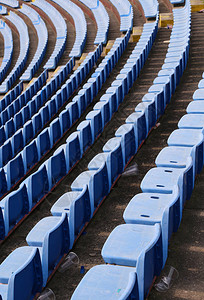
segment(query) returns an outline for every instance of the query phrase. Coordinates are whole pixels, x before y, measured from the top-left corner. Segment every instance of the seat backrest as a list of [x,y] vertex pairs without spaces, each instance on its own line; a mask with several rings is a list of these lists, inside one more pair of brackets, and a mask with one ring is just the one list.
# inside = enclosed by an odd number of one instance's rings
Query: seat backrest
[[31,254],[29,259],[26,261],[24,265],[15,272],[12,275],[9,280],[8,287],[8,299],[18,300],[19,299],[23,300],[32,299],[36,294],[37,293],[41,291],[42,287],[42,272],[40,256],[39,251],[37,248],[33,248],[33,250]]

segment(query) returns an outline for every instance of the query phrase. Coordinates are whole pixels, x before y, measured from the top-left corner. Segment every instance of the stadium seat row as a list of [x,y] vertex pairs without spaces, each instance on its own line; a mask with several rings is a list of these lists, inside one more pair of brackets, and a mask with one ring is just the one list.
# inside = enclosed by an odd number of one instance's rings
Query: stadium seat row
[[83,4],[87,6],[92,12],[95,18],[97,25],[97,32],[94,44],[99,44],[101,43],[106,44],[107,40],[109,25],[109,16],[103,4],[98,0],[94,1],[86,0],[80,0]]
[[[102,45],[98,46],[94,52],[90,52],[89,54],[80,66],[70,77],[58,92],[45,104],[45,103],[61,84],[65,76],[66,79],[68,74],[64,75],[71,65],[70,71],[73,67],[73,58],[55,74],[45,87],[34,96],[19,112],[15,114],[14,118],[7,121],[4,127],[5,135],[12,136],[0,147],[0,165],[5,168],[7,163],[18,153],[24,148],[26,144],[34,138],[58,111],[62,107],[85,78],[92,68],[96,61],[100,56],[102,49]],[[62,125],[63,129],[55,132],[56,137],[61,137],[64,133],[75,121],[79,116],[73,116],[72,111],[78,104],[79,101],[75,101],[68,104],[65,110],[62,114],[64,122]],[[50,145],[51,148],[57,140],[50,137],[52,141]],[[59,122],[58,116],[52,123],[51,125]],[[86,101],[84,92],[82,94],[83,101]],[[67,115],[70,115],[69,121],[66,119]],[[18,105],[19,107],[20,100],[16,99]],[[89,104],[87,99],[87,105]],[[15,130],[19,128],[17,132]],[[2,131],[2,137],[4,132]],[[14,107],[12,111],[14,111]]]
[[13,8],[19,8],[19,2],[16,0],[0,0],[0,4],[3,4],[9,6]]
[[25,81],[29,81],[31,80],[38,69],[45,55],[46,49],[47,49],[48,37],[48,33],[47,28],[43,20],[37,12],[29,6],[24,4],[23,4],[20,10],[19,11],[27,16],[31,21],[36,30],[37,34],[38,44],[35,54],[32,60],[29,65],[20,78],[20,80]]
[[133,10],[132,6],[128,0],[110,0],[110,1],[116,8],[117,9],[120,16],[120,31],[126,31],[133,27]]
[[52,21],[56,31],[56,40],[55,47],[49,59],[46,63],[44,67],[44,68],[49,70],[54,69],[55,69],[65,49],[65,47],[67,39],[67,28],[66,23],[64,19],[57,9],[55,9],[53,5],[44,0],[35,0],[34,2],[30,2],[35,6],[36,6],[46,14],[51,20]]
[[[126,224],[119,225],[111,232],[102,249],[102,257],[107,265],[96,266],[87,273],[80,283],[72,296],[72,300],[83,298],[111,299],[114,294],[114,299],[137,299],[142,300],[148,293],[154,277],[159,275],[166,262],[168,251],[168,243],[172,233],[177,231],[181,220],[183,207],[186,200],[190,198],[192,191],[195,177],[193,170],[201,170],[203,163],[203,146],[204,138],[202,129],[204,123],[193,115],[186,115],[179,122],[179,129],[174,131],[170,136],[168,140],[169,147],[164,148],[157,157],[156,162],[157,168],[152,168],[145,176],[141,184],[142,193],[138,194],[131,200],[126,209],[123,216]],[[180,34],[185,36],[186,31],[190,32],[190,1],[186,1],[185,8],[174,10],[174,30],[176,27]],[[126,134],[126,144],[128,148],[133,144],[134,138],[127,140],[132,130],[126,126],[122,128]],[[99,167],[99,157],[95,156],[89,164],[90,166],[95,161],[95,166]],[[176,71],[176,64],[174,68]]]
[[75,4],[69,0],[68,1],[58,0],[51,0],[54,2],[58,4],[59,5],[71,15],[74,21],[76,34],[75,38],[75,42],[69,55],[71,57],[80,57],[83,51],[86,42],[87,32],[87,26],[86,19],[82,10]]
[[20,43],[20,52],[17,60],[15,65],[11,71],[0,85],[0,92],[1,94],[5,94],[12,86],[20,75],[24,67],[27,60],[29,49],[29,37],[27,25],[25,23],[18,15],[11,11],[10,10],[10,14],[6,17],[17,29],[19,33]]
[[12,32],[8,25],[3,21],[1,19],[0,24],[0,31],[3,37],[4,41],[4,54],[0,68],[0,82],[2,82],[5,77],[8,70],[11,64],[11,62],[13,54],[13,41]]
[[[32,98],[34,90],[33,87],[36,87],[35,83],[39,83],[39,79],[44,76],[43,82],[40,82],[41,86],[45,82],[46,78],[47,71],[44,71],[36,81],[31,84],[29,88],[22,94],[11,104],[13,108],[12,113],[14,117],[10,116],[10,120],[6,122],[6,124],[0,128],[0,136],[2,141],[5,140],[4,144],[0,148],[0,166],[5,167],[8,162],[20,151],[25,147],[27,143],[31,141],[34,137],[43,127],[56,112],[59,107],[52,105],[46,105],[46,109],[40,109],[38,113],[34,114],[41,106],[43,102],[46,98],[46,93],[42,93],[42,91],[53,93],[60,86],[60,82],[63,76],[67,76],[73,67],[73,59],[70,59],[66,66],[62,67],[51,79],[42,90],[37,93],[37,95]],[[17,114],[16,110],[19,110],[19,106],[23,107]],[[64,74],[66,68],[67,75]],[[50,109],[50,116],[49,113],[49,107]],[[61,107],[62,105],[62,99],[61,101]],[[26,100],[28,102],[26,105]],[[32,119],[29,121],[30,117]],[[8,111],[11,113],[11,110]],[[55,107],[52,109],[50,108]],[[24,127],[21,129],[19,128]]]
[[[0,108],[0,126],[1,124],[0,130],[5,132],[3,124],[4,126],[8,120],[12,121],[11,120],[11,119],[14,115],[14,113],[17,113],[25,104],[25,103],[29,102],[32,98],[43,86],[45,84],[48,77],[48,73],[46,69],[45,71],[41,73],[41,75],[30,83],[24,91],[23,90],[23,83],[22,81],[12,90],[3,98],[1,99]],[[5,142],[6,138],[10,137],[11,136],[3,137],[6,136],[2,133],[3,134],[0,138],[0,145],[1,145]]]

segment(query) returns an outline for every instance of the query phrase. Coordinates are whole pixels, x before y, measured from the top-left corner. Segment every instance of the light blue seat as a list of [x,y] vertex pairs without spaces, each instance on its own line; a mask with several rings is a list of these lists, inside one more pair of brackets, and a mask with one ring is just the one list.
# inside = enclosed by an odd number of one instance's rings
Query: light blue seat
[[34,134],[36,135],[41,129],[42,131],[43,126],[41,113],[39,112],[37,113],[31,118],[33,125]]
[[171,91],[172,95],[175,91],[176,85],[175,70],[173,69],[163,69],[165,70],[160,70],[158,73],[158,77],[161,77],[166,76],[170,78],[170,83]]
[[65,153],[67,169],[67,172],[78,162],[82,155],[80,147],[80,134],[77,130],[76,132],[74,132],[67,138],[65,148]]
[[71,187],[72,191],[82,191],[87,185],[88,187],[89,194],[90,198],[91,212],[91,217],[92,217],[96,207],[98,206],[106,194],[107,187],[105,184],[105,180],[103,180],[102,176],[103,176],[101,171],[100,169],[98,170],[90,170],[82,172],[72,183]]
[[[108,173],[107,162],[106,157],[108,156],[104,153],[99,153],[89,162],[88,167],[89,170],[97,170],[98,172],[97,176],[100,181],[100,185],[98,185],[98,194],[100,189],[101,189],[100,194],[101,192],[101,197],[106,196],[108,193],[110,188],[109,185],[109,178]],[[100,180],[99,178],[100,176]],[[97,189],[97,186],[96,187]]]
[[28,121],[24,124],[22,131],[23,131],[23,135],[24,145],[25,145],[29,142],[34,138],[34,132],[32,120]]
[[45,126],[48,121],[49,123],[49,111],[48,106],[43,106],[39,111],[40,115],[41,113],[42,127],[43,127]]
[[195,156],[195,148],[186,147],[170,146],[162,149],[156,158],[155,162],[158,168],[159,167],[166,167],[184,169],[189,165],[193,166],[187,171],[186,177],[187,195],[187,199],[190,199],[191,194],[194,186],[194,182],[196,173]]
[[69,231],[68,223],[66,214],[63,214],[61,217],[53,216],[46,217],[40,220],[33,228],[26,237],[26,241],[32,250],[36,247],[39,249],[42,267],[43,279],[43,286],[45,286],[48,278],[51,273],[64,254],[68,252],[70,246]]
[[203,152],[204,154],[203,147],[203,135],[202,130],[190,129],[178,129],[173,131],[169,137],[167,142],[169,146],[177,146],[194,148],[195,158],[195,164],[196,174],[201,172],[203,165]]
[[[9,136],[6,136],[6,132],[5,128],[6,130],[5,126],[1,126],[0,129],[0,145],[1,147],[6,140],[6,138],[9,138]],[[12,127],[14,131],[14,125],[12,121],[12,124],[13,126]]]
[[72,248],[75,239],[80,232],[84,226],[90,219],[91,210],[90,205],[90,201],[89,194],[87,186],[81,191],[69,192],[68,192],[62,195],[55,203],[51,208],[51,212],[53,216],[60,216],[64,213],[66,213],[68,217],[69,228],[70,236],[70,248]]
[[102,128],[104,128],[106,124],[110,121],[110,105],[109,100],[99,100],[101,101],[97,102],[93,108],[93,110],[99,110],[101,111],[102,121]]
[[121,80],[115,80],[111,83],[111,87],[115,88],[116,90],[117,88],[118,102],[118,107],[119,105],[119,104],[123,102],[124,96],[124,94],[122,82]]
[[13,157],[12,150],[11,140],[10,139],[6,141],[3,146],[0,147],[0,167],[2,167],[8,163],[12,158]]
[[160,86],[164,86],[164,99],[165,99],[164,105],[166,108],[166,105],[170,102],[172,91],[171,93],[170,86],[170,78],[166,76],[159,76],[154,79],[153,84]]
[[67,132],[70,127],[70,116],[69,111],[67,111],[66,109],[64,110],[59,114],[59,118],[60,124],[62,135],[66,132]]
[[151,129],[155,126],[156,122],[156,105],[154,101],[142,101],[135,107],[135,111],[140,113],[145,116],[146,124],[146,130],[147,134],[149,133]]
[[50,118],[54,116],[56,114],[57,110],[55,98],[55,97],[54,95],[48,103],[49,114]]
[[204,101],[202,100],[198,100],[194,101],[191,101],[188,105],[186,110],[187,112],[187,114],[203,114],[204,112]]
[[8,190],[6,177],[4,169],[2,169],[4,168],[0,169],[0,197],[2,197]]
[[9,120],[5,123],[4,127],[2,126],[3,127],[1,128],[5,128],[5,132],[6,136],[7,139],[11,137],[11,135],[12,137],[15,131],[14,121],[13,118]]
[[86,107],[85,95],[83,94],[84,95],[80,94],[82,95],[78,95],[73,98],[72,102],[76,102],[78,106],[78,113],[80,117],[84,111],[85,111]]
[[54,119],[50,124],[49,127],[49,132],[50,138],[51,146],[52,148],[54,144],[60,139],[62,135],[61,130],[59,118]]
[[39,159],[47,153],[51,148],[51,143],[50,139],[49,130],[50,129],[46,128],[37,136],[37,143],[38,155]]
[[[1,263],[0,268],[0,292],[3,296],[3,300],[6,299],[20,299],[24,300],[33,298],[37,293],[41,292],[43,280],[42,277],[42,271],[39,250],[36,248],[25,246],[16,249]],[[18,287],[22,287],[23,285],[23,289]]]
[[94,110],[90,112],[86,115],[86,120],[88,120],[90,121],[92,136],[92,144],[96,139],[101,133],[102,131],[102,118],[101,111],[99,110]]
[[137,109],[137,111],[129,115],[127,119],[125,121],[126,124],[133,124],[134,126],[135,144],[135,152],[136,152],[138,148],[144,140],[146,138],[147,134],[146,121],[145,114],[145,110],[143,110]]
[[193,95],[193,100],[204,100],[204,88],[200,88],[196,90]]
[[121,142],[121,138],[115,137],[110,139],[109,139],[103,147],[103,151],[106,155],[107,153],[107,165],[109,177],[109,187],[111,187],[118,177],[123,171],[124,167],[123,160],[123,156]]
[[137,272],[137,276],[139,293],[139,299],[143,299],[147,295],[152,282],[155,275],[159,275],[161,271],[163,263],[162,244],[162,239],[160,225],[158,224],[151,225],[131,224],[124,224],[116,227],[111,233],[105,243],[102,249],[102,256],[105,262],[109,264],[113,264],[130,267],[136,268]]
[[22,185],[26,184],[27,189],[28,193],[29,205],[29,211],[34,207],[36,203],[43,199],[44,196],[48,193],[49,189],[49,185],[47,171],[45,165],[42,165],[36,172],[32,174],[26,179],[21,183],[20,187],[22,187]]
[[154,84],[148,89],[148,93],[154,93],[152,94],[156,95],[157,99],[156,103],[157,105],[156,104],[157,112],[157,118],[158,118],[162,115],[163,115],[166,103],[166,100],[164,96],[164,86],[160,84]]
[[135,140],[134,125],[132,124],[124,124],[119,127],[115,133],[115,136],[121,138],[121,142],[123,157],[123,165],[125,166],[131,158],[136,152],[136,145]]
[[204,128],[204,114],[200,113],[202,114],[197,113],[199,114],[187,114],[182,117],[179,121],[178,124],[178,128],[189,129],[200,129],[200,130]]
[[11,139],[12,151],[12,156],[14,157],[16,154],[22,150],[24,146],[23,133],[22,129],[19,129],[13,136]]
[[123,217],[127,225],[128,224],[138,224],[153,225],[157,223],[161,225],[162,236],[163,252],[163,266],[164,268],[167,259],[168,253],[168,243],[173,232],[177,231],[180,223],[180,208],[179,191],[176,187],[172,194],[166,194],[142,193],[138,194],[131,199],[129,203],[124,212]]
[[24,168],[23,161],[21,153],[14,158],[15,159],[10,160],[6,166],[6,172],[7,180],[8,190],[21,179],[24,175]]
[[48,160],[45,164],[47,168],[47,171],[49,183],[49,190],[51,190],[66,174],[66,161],[65,156],[64,149],[60,148],[58,148]]
[[192,160],[190,160],[190,161],[186,167],[187,168],[179,168],[161,167],[153,168],[148,171],[142,181],[140,186],[143,192],[152,193],[158,193],[171,194],[176,185],[179,187],[180,197],[180,220],[182,217],[182,212],[185,202],[187,199],[188,193],[187,195],[188,190],[187,183],[187,175],[189,170],[192,169]]
[[136,269],[131,267],[127,267],[110,265],[98,265],[90,269],[85,275],[75,290],[70,300],[89,299],[107,300],[111,299],[125,299],[129,300],[134,299],[139,299],[138,292],[138,287]]
[[27,190],[25,185],[24,185],[15,191],[10,193],[10,194],[3,198],[0,202],[0,206],[2,210],[4,219],[5,229],[5,235],[7,236],[10,230],[29,212],[28,197]]
[[39,161],[37,145],[36,140],[34,140],[24,148],[22,152],[23,159],[24,169],[25,174]]
[[69,103],[66,107],[66,108],[69,112],[70,116],[70,124],[72,124],[72,125],[78,120],[79,116],[79,114],[77,102],[73,102],[73,101]]
[[113,114],[117,111],[117,106],[118,108],[116,94],[104,94],[100,99],[100,103],[101,101],[103,102],[107,102],[108,100],[109,104],[110,118],[111,118]]
[[23,119],[21,111],[19,112],[14,115],[14,119],[15,129],[16,131],[22,127],[23,125]]
[[127,95],[128,91],[129,91],[128,86],[128,80],[126,75],[124,74],[119,74],[118,76],[117,74],[116,80],[121,80],[123,88],[124,94],[124,96]]
[[83,154],[87,149],[89,147],[92,145],[92,137],[91,124],[90,120],[83,120],[77,127],[77,131],[79,131],[80,140],[80,144],[81,154]]

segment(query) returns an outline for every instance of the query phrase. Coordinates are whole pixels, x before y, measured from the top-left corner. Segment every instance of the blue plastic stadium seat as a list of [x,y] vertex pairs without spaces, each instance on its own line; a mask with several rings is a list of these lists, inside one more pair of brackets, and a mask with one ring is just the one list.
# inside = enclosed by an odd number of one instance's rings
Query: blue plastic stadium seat
[[3,126],[1,126],[0,129],[0,146],[2,146],[6,139],[7,138],[8,138],[6,135],[5,127]]
[[15,157],[15,158],[10,161],[9,162],[6,167],[6,172],[7,180],[8,190],[21,179],[24,175],[24,168],[22,156],[21,154],[20,154]]
[[201,89],[197,89],[194,93],[193,96],[193,100],[204,100],[204,89],[203,88],[199,88]]
[[96,103],[94,107],[93,106],[93,110],[99,110],[101,111],[102,121],[102,128],[104,128],[106,124],[110,121],[110,105],[109,100],[101,100],[100,98],[100,101]]
[[13,136],[11,139],[12,151],[13,156],[15,156],[18,152],[22,150],[24,146],[23,133],[22,129],[19,129]]
[[63,134],[70,128],[70,116],[69,111],[67,111],[66,109],[64,110],[59,114],[59,118],[62,135]]
[[53,186],[55,186],[58,181],[63,178],[66,174],[66,162],[64,150],[61,146],[60,148],[56,150],[52,156],[45,162],[47,169],[49,184],[49,190],[51,190]]
[[85,111],[86,107],[85,95],[78,95],[74,97],[72,101],[72,102],[76,102],[78,106],[79,117],[80,116],[81,116],[84,111]]
[[11,135],[12,137],[15,131],[14,119],[12,118],[6,122],[3,128],[5,128],[5,132],[6,136],[7,139],[11,137]]
[[0,167],[2,167],[7,164],[7,162],[11,160],[13,156],[12,152],[12,148],[11,141],[10,139],[6,141],[3,146],[0,147]]
[[24,125],[30,118],[31,116],[29,108],[30,107],[26,105],[26,106],[22,108],[21,113],[22,111],[23,120]]
[[40,115],[41,113],[42,127],[46,125],[45,124],[49,121],[49,111],[48,106],[46,106],[42,107],[39,111]]
[[87,184],[89,192],[90,197],[91,209],[91,215],[92,217],[95,209],[99,204],[107,193],[106,178],[103,179],[103,173],[102,169],[97,169],[99,170],[91,170],[82,172],[73,182],[71,186],[72,191],[82,191]]
[[124,167],[123,160],[122,148],[121,143],[121,139],[116,137],[109,139],[105,145],[103,147],[103,151],[106,155],[107,153],[107,165],[109,177],[109,186],[111,187],[112,185],[118,177],[123,171]]
[[136,269],[131,267],[127,267],[111,265],[99,265],[95,266],[88,271],[83,278],[72,295],[71,300],[76,300],[85,298],[96,299],[101,300],[110,299],[114,296],[114,300],[125,299],[129,300],[134,299],[139,299],[137,278]]
[[17,113],[14,115],[14,116],[15,131],[16,131],[22,127],[23,125],[23,119],[21,111]]
[[156,122],[156,109],[155,102],[153,101],[142,101],[135,107],[135,111],[145,115],[146,122],[146,126],[147,134],[149,133],[151,129],[155,126]]
[[57,110],[55,98],[55,97],[54,95],[48,103],[49,113],[50,118],[54,116],[56,114]]
[[25,185],[24,185],[17,190],[13,192],[12,192],[0,201],[0,206],[3,212],[4,217],[5,231],[5,235],[8,235],[9,232],[18,222],[20,220],[29,212],[28,197],[27,190]]
[[66,108],[69,112],[70,116],[70,124],[74,124],[78,119],[79,117],[79,113],[78,106],[77,102],[73,102],[73,101],[69,103],[66,107]]
[[158,84],[155,84],[153,85],[149,88],[148,93],[152,93],[157,96],[156,109],[157,107],[157,118],[158,118],[162,115],[163,115],[166,104],[165,105],[164,88],[162,85]]
[[102,131],[102,118],[100,110],[90,111],[86,116],[86,120],[88,120],[90,121],[92,136],[92,144],[98,136]]
[[25,145],[30,142],[33,138],[35,134],[34,133],[32,120],[28,121],[24,124],[22,131],[23,131],[23,135],[24,145]]
[[178,129],[173,131],[169,137],[167,142],[169,146],[173,146],[190,147],[194,152],[195,162],[195,166],[196,174],[201,172],[203,165],[203,161],[204,161],[203,157],[204,153],[203,149],[204,145],[203,136],[202,130],[190,129]]
[[23,158],[24,167],[25,173],[33,167],[39,160],[38,155],[38,151],[37,147],[36,140],[34,140],[24,148],[22,152]]
[[202,100],[198,100],[194,101],[191,101],[187,107],[186,111],[187,111],[188,114],[203,114],[204,112],[204,101]]
[[78,125],[77,130],[78,131],[79,131],[80,140],[80,144],[81,154],[82,154],[86,151],[88,147],[92,145],[92,139],[91,124],[90,120],[84,120]]
[[0,169],[0,197],[2,197],[8,190],[6,177],[4,169],[2,169],[4,168]]
[[140,270],[137,273],[138,285],[139,293],[139,299],[143,299],[148,293],[150,287],[152,283],[154,276],[158,276],[161,271],[163,263],[162,238],[160,226],[159,224],[150,225],[132,224],[124,224],[116,227],[111,233],[105,243],[102,249],[102,257],[106,263],[120,265],[130,267],[135,267]]
[[35,135],[43,128],[42,117],[40,113],[40,112],[36,114],[30,119],[32,120],[34,133]]
[[60,216],[64,213],[68,214],[68,219],[70,235],[70,248],[72,247],[75,239],[87,221],[88,222],[90,219],[91,210],[90,207],[90,201],[89,194],[87,186],[81,191],[79,192],[68,192],[62,195],[55,203],[52,207],[51,210],[52,215],[56,216]]
[[44,218],[37,223],[26,237],[26,240],[31,249],[35,249],[37,246],[40,252],[42,266],[43,278],[43,286],[45,286],[48,278],[50,274],[64,254],[68,252],[70,245],[69,230],[67,216],[65,213],[61,217],[51,216]]
[[179,188],[180,196],[180,214],[181,212],[180,220],[182,217],[182,212],[184,205],[185,201],[187,200],[189,195],[188,194],[187,180],[186,180],[189,169],[192,169],[192,161],[190,161],[186,168],[181,168],[183,169],[177,168],[163,167],[153,168],[148,171],[143,179],[141,183],[141,188],[143,192],[171,194],[176,184]]
[[46,128],[37,136],[37,141],[38,155],[39,159],[48,151],[51,149],[51,144],[50,139],[49,130],[50,129]]
[[[4,299],[20,299],[24,300],[33,298],[37,293],[41,292],[43,281],[42,274],[42,270],[39,249],[26,246],[15,249],[1,264],[0,267],[0,294],[2,294]],[[23,289],[18,287],[22,287],[23,285]]]
[[50,124],[49,129],[50,138],[51,146],[51,147],[61,138],[62,134],[61,135],[61,130],[59,118],[54,119]]
[[142,142],[143,142],[147,135],[146,120],[145,115],[145,111],[143,110],[139,110],[129,115],[125,122],[127,123],[125,124],[132,124],[134,125],[134,129],[135,141],[136,148],[135,153]]
[[81,157],[80,141],[80,135],[78,131],[74,132],[68,137],[66,141],[66,145],[65,148],[66,148],[65,152],[67,168],[67,172],[72,168]]
[[46,167],[45,165],[42,165],[37,171],[29,176],[21,185],[26,184],[27,189],[28,193],[29,205],[29,211],[31,210],[34,205],[38,202],[48,193],[49,189],[49,185],[47,172]]
[[136,150],[135,136],[134,129],[134,125],[132,124],[124,124],[119,127],[115,133],[115,136],[121,138],[121,142],[123,157],[123,165],[125,166],[132,156],[135,154]]
[[170,240],[172,233],[177,231],[180,223],[180,206],[179,191],[176,187],[172,194],[142,193],[138,194],[132,198],[125,210],[123,216],[126,224],[141,224],[152,225],[158,223],[161,225],[162,234],[163,252],[163,268],[167,259],[168,251],[168,241]]

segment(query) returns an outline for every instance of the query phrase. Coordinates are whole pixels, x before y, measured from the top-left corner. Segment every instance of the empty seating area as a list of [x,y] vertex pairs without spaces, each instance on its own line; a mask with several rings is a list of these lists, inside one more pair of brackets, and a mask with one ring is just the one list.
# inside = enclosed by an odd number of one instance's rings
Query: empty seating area
[[27,60],[29,49],[29,37],[28,30],[27,26],[21,17],[20,17],[15,13],[11,11],[10,10],[10,14],[5,18],[8,20],[17,28],[19,34],[20,42],[20,52],[18,58],[14,67],[0,85],[0,94],[4,94],[8,92],[15,82],[19,77],[24,67]]
[[33,9],[27,5],[23,4],[21,10],[20,8],[20,12],[26,15],[30,19],[34,26],[36,30],[38,38],[38,46],[34,56],[31,62],[28,67],[25,71],[20,78],[20,80],[25,81],[29,81],[31,80],[38,69],[45,55],[46,50],[48,41],[48,32],[46,26],[44,22],[38,13]]
[[87,26],[85,17],[83,11],[76,5],[72,2],[71,1],[53,0],[55,2],[68,12],[72,17],[74,21],[76,33],[75,42],[73,46],[72,50],[69,55],[71,57],[81,57],[86,41],[87,31]]
[[95,44],[99,44],[101,43],[106,44],[107,40],[109,25],[109,17],[107,12],[103,4],[99,0],[95,1],[79,0],[84,4],[91,10],[94,15],[97,25],[97,34],[94,42]]
[[10,66],[12,58],[13,52],[13,41],[12,32],[8,25],[6,23],[1,20],[0,27],[0,31],[4,39],[4,54],[0,68],[0,83],[3,80],[7,71]]
[[[0,1],[0,51],[2,55],[0,63],[0,245],[1,249],[0,272],[0,300],[38,299],[45,288],[51,288],[59,299],[137,300],[154,299],[154,282],[164,273],[175,243],[175,239],[182,227],[187,205],[197,184],[197,176],[203,180],[201,175],[204,163],[204,71],[184,111],[178,111],[196,80],[193,72],[200,67],[191,56],[197,49],[192,39],[195,24],[200,24],[194,13],[195,5],[189,0],[141,0],[137,1],[123,0],[21,0]],[[64,273],[56,272],[61,265],[69,260],[70,250],[79,255],[79,265],[70,266]],[[163,11],[173,25],[162,25]],[[130,169],[139,161],[140,168],[132,174]],[[171,123],[165,124],[166,115],[173,115]],[[182,86],[186,86],[186,91],[181,95]]]
[[120,16],[121,21],[120,24],[120,30],[122,31],[126,31],[131,28],[132,28],[133,24],[133,10],[132,6],[128,0],[110,0],[111,2],[116,8],[117,9]]
[[59,11],[54,8],[51,4],[44,0],[35,0],[32,4],[37,7],[41,10],[50,18],[54,25],[56,32],[56,41],[54,51],[45,65],[44,68],[51,69],[55,69],[64,51],[67,39],[67,29],[65,21]]

